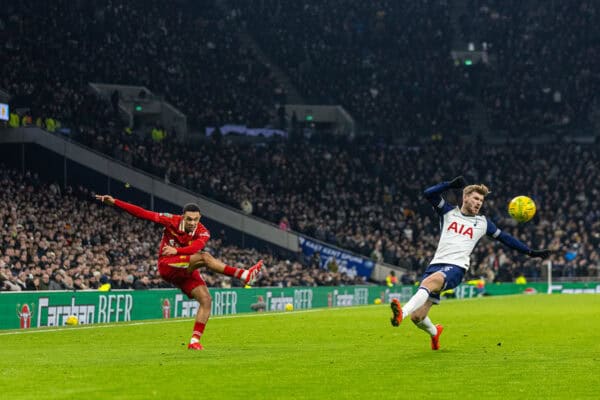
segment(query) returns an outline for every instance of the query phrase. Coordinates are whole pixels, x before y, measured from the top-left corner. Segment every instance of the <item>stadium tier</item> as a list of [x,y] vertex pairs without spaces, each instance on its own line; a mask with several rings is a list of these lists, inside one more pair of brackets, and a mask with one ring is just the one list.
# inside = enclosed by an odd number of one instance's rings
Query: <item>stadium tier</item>
[[[93,200],[91,193],[84,188],[61,188],[57,185],[40,182],[36,175],[31,173],[21,174],[4,167],[0,173],[0,181],[3,188],[0,200],[1,249],[0,254],[0,291],[39,290],[68,290],[97,289],[104,283],[110,283],[113,289],[144,289],[170,287],[160,278],[156,269],[157,250],[163,228],[146,221],[140,220],[111,208],[105,208]],[[305,265],[295,260],[286,260],[251,249],[225,245],[217,233],[206,249],[227,264],[246,268],[262,257],[267,265],[256,286],[321,286],[346,285],[364,283],[361,277],[351,277],[342,272],[325,270],[316,265]],[[240,286],[240,281],[202,270],[202,274],[210,287],[225,287]]]
[[[252,213],[264,219],[371,258],[407,268],[416,277],[428,263],[436,246],[437,219],[421,196],[422,189],[435,182],[463,173],[470,182],[485,182],[493,191],[483,210],[502,228],[538,247],[550,247],[577,257],[555,256],[556,274],[568,276],[596,276],[598,269],[598,227],[597,187],[598,144],[550,143],[489,146],[474,137],[467,144],[458,138],[469,132],[468,111],[479,101],[490,118],[490,128],[506,131],[509,137],[522,138],[542,133],[597,129],[595,60],[597,28],[594,3],[577,7],[531,0],[517,3],[488,0],[469,1],[457,19],[455,5],[444,2],[377,2],[326,0],[283,3],[279,1],[179,1],[176,8],[158,1],[102,1],[89,4],[25,0],[0,10],[0,28],[7,44],[0,51],[0,87],[11,93],[11,110],[28,109],[33,121],[51,116],[70,128],[71,138],[169,182]],[[127,131],[110,104],[88,93],[89,81],[146,85],[188,114],[194,129],[225,122],[264,126],[282,97],[268,66],[238,39],[247,34],[285,72],[307,100],[345,106],[368,134],[351,138],[314,135],[293,142],[279,139],[252,142],[231,140],[220,136],[183,145],[170,136],[157,142],[143,132]],[[492,242],[476,248],[471,275],[509,281],[521,272],[534,280],[542,275],[542,264],[504,250]],[[531,223],[517,225],[507,216],[507,201],[518,195],[532,196],[539,210]],[[449,53],[460,40],[485,47],[489,62],[456,66]]]

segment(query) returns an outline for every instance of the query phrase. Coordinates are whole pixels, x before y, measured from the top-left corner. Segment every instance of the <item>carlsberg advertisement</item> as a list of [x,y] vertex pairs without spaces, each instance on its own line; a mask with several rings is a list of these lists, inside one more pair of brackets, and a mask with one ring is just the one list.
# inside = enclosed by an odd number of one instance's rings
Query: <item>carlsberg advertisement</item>
[[[79,324],[94,324],[153,319],[194,318],[199,304],[175,289],[138,291],[117,290],[108,292],[86,291],[0,292],[0,329],[26,329],[66,325],[67,317],[76,316]],[[394,297],[405,303],[413,294],[418,286],[339,286],[331,287],[253,288],[209,289],[212,297],[211,315],[215,316],[290,310],[303,310],[330,307],[347,307],[371,304],[389,303]],[[566,282],[549,286],[544,283],[534,283],[523,285],[509,283],[478,286],[463,284],[443,296],[456,299],[515,294],[559,294],[600,293],[600,282]]]
[[[77,317],[79,324],[90,324],[167,318],[194,317],[199,303],[174,289],[161,290],[100,292],[96,291],[62,292],[58,291],[5,293],[0,293],[0,329],[23,329],[65,325],[68,317],[73,315]],[[345,287],[283,288],[254,288],[210,289],[212,300],[212,315],[227,315],[285,310],[287,304],[292,304],[294,311],[322,307],[342,307],[358,305],[372,304],[375,298],[385,299],[389,292],[386,288],[371,286],[351,286]]]

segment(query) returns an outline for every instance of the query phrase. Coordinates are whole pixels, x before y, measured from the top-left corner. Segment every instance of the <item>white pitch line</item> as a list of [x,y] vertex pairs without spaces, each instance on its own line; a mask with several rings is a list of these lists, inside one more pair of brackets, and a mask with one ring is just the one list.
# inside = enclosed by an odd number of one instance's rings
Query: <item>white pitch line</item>
[[[189,322],[191,318],[178,318],[171,319],[131,322],[124,322],[101,324],[93,324],[74,326],[75,327],[66,326],[50,328],[32,328],[20,330],[16,330],[7,332],[0,332],[0,336],[43,333],[57,332],[69,330],[101,329],[108,328],[115,328],[135,326],[152,325],[174,323]],[[248,313],[217,316],[211,317],[211,320],[220,319],[242,318],[261,317],[269,317],[293,315],[315,312],[319,312],[327,310],[339,310],[354,309],[361,306],[355,306],[351,307],[319,308],[312,309],[300,310],[289,312],[276,312],[254,313]]]

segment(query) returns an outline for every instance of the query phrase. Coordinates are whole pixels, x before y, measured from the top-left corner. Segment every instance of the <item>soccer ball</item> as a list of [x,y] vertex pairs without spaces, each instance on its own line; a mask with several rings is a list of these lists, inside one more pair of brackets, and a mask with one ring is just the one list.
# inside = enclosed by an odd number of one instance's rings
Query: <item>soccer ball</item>
[[524,196],[517,196],[511,200],[508,207],[508,211],[511,217],[518,222],[526,222],[532,219],[536,212],[536,206],[534,201],[530,197]]
[[379,298],[375,298],[374,303],[374,304],[378,305],[382,303],[381,299]]
[[69,315],[71,316],[67,317],[66,322],[65,320],[66,325],[70,325],[73,326],[78,324],[78,320],[77,316],[73,315]]
[[285,306],[285,310],[288,311],[293,311],[294,307],[293,304],[289,303],[288,302]]

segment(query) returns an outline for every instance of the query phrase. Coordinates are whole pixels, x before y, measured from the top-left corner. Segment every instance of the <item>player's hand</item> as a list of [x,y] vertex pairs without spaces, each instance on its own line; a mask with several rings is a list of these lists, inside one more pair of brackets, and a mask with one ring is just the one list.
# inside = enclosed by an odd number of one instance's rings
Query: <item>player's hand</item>
[[466,186],[466,182],[463,176],[459,176],[455,178],[448,182],[448,186],[451,188],[461,189],[465,187]]
[[175,247],[169,246],[164,246],[162,251],[162,255],[165,256],[172,256],[177,254],[177,250]]
[[528,254],[532,257],[537,258],[541,258],[543,259],[548,257],[552,252],[551,250],[547,249],[543,249],[539,250],[531,250],[530,254]]
[[95,195],[95,198],[100,201],[106,204],[113,205],[114,205],[115,201],[115,200],[112,196],[108,195]]

